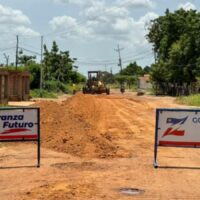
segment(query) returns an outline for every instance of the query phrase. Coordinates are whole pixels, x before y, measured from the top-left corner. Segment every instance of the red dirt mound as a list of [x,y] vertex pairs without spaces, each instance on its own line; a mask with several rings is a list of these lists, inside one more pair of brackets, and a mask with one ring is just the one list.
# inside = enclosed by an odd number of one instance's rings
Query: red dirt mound
[[37,104],[41,109],[41,136],[42,146],[53,149],[59,151],[69,153],[76,156],[92,158],[91,157],[107,158],[112,157],[126,157],[130,155],[123,149],[115,144],[110,136],[107,135],[105,126],[107,122],[106,120],[106,116],[109,111],[105,104],[103,105],[101,104],[101,100],[91,95],[87,95],[77,94],[77,95],[61,103],[51,102],[41,102]]

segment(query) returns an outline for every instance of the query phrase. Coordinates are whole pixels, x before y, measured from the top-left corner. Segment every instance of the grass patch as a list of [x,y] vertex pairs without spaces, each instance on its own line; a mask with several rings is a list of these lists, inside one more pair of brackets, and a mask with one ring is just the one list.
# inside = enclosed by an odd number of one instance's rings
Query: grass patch
[[185,96],[177,97],[176,102],[177,100],[177,103],[188,105],[193,106],[200,106],[200,94],[194,94],[196,95]]
[[38,89],[34,89],[36,90],[31,90],[30,93],[31,97],[34,98],[41,98],[39,97],[46,98],[57,98],[57,94],[55,93],[44,90],[43,89],[40,95],[40,90]]

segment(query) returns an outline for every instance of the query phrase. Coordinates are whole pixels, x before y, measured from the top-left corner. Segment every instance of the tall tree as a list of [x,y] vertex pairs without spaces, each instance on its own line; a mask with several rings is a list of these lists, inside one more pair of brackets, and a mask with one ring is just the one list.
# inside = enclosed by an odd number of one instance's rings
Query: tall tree
[[135,62],[133,63],[131,63],[119,73],[122,75],[136,76],[140,76],[143,75],[144,72],[143,71],[142,67],[140,66]]
[[45,44],[44,47],[44,79],[47,80],[54,80],[66,83],[70,81],[70,77],[73,67],[74,60],[71,57],[70,59],[69,51],[59,51],[58,45],[57,45],[55,41],[54,41],[52,45],[51,51],[48,50]]
[[196,81],[196,77],[200,75],[200,13],[194,10],[187,11],[180,9],[172,13],[168,10],[166,10],[165,15],[161,16],[156,19],[152,21],[147,38],[149,42],[153,44],[154,50],[157,56],[156,63],[152,67],[151,76],[152,74],[152,79],[156,84],[160,84],[164,82],[168,85],[170,84],[174,86],[175,85],[181,86],[185,85],[190,85],[191,83]]

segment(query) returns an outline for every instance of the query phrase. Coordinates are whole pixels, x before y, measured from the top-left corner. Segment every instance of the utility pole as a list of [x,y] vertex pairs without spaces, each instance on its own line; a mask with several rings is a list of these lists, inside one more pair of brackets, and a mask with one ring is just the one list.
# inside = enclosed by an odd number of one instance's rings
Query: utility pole
[[40,97],[42,97],[42,93],[43,83],[43,36],[41,36],[41,58],[40,65],[41,63],[40,70]]
[[124,48],[120,48],[118,44],[117,49],[114,50],[117,52],[118,52],[119,58],[119,62],[118,66],[120,67],[120,71],[122,71],[122,65],[121,52]]
[[110,69],[110,73],[113,74],[112,67]]
[[107,65],[105,63],[105,72],[107,72]]
[[4,52],[4,56],[6,60],[6,65],[8,68],[9,60],[9,55],[6,55]]
[[156,64],[157,59],[157,55],[155,50],[155,46],[153,49],[154,57],[154,61]]
[[17,34],[16,39],[17,39],[16,50],[16,61],[15,66],[17,71],[18,63],[18,56],[19,42],[19,38]]

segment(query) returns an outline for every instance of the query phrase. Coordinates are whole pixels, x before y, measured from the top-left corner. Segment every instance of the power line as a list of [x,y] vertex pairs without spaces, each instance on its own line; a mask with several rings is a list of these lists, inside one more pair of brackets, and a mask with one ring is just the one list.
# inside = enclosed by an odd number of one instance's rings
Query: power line
[[123,63],[128,63],[140,60],[150,58],[151,56],[151,55],[150,53],[148,57],[147,55],[145,56],[138,57],[134,59],[127,60]]
[[137,58],[141,58],[141,56],[144,57],[150,55],[152,55],[152,52],[149,52],[145,54],[141,54],[137,56],[133,57],[130,59],[124,59],[124,62],[129,62],[139,59]]
[[[96,59],[86,58],[82,58],[78,57],[77,60],[81,62],[87,62],[89,61],[90,63],[99,64],[103,64],[101,63],[105,64],[114,63],[118,64],[116,63],[116,59]],[[147,51],[142,51],[138,53],[130,55],[130,56],[125,56],[123,55],[122,59],[125,60],[129,59],[133,59],[141,55],[145,55],[153,52],[149,50]],[[130,54],[130,52],[128,53]]]
[[28,44],[24,42],[21,42],[20,40],[20,44],[22,44],[28,47],[38,51],[38,48],[32,45]]
[[[149,56],[145,55],[144,57],[144,55],[142,56],[133,58],[128,60],[124,60],[125,65],[126,64],[134,61],[138,61],[138,60],[150,58],[151,55],[149,53]],[[105,63],[93,63],[88,62],[76,61],[78,65],[79,64],[83,65],[96,66],[100,66],[104,67],[103,66],[105,67]],[[106,63],[108,66],[115,66],[119,63],[116,62],[112,62],[114,63]]]
[[0,48],[0,51],[3,52],[13,49],[17,48],[15,47],[10,47],[8,48]]
[[42,54],[32,50],[30,50],[20,46],[19,48],[27,52],[37,55],[41,55]]
[[142,51],[135,53],[137,54],[131,55],[131,52],[130,52],[127,54],[123,54],[123,60],[126,59],[131,58],[133,56],[137,56],[143,54],[150,53],[151,52],[152,54],[152,50],[147,49]]
[[[86,59],[85,60],[78,58],[76,62],[79,64],[89,65],[93,65],[97,66],[102,65],[115,65],[119,64],[114,60],[116,59],[108,60],[99,60],[101,59],[96,60]],[[142,54],[136,54],[130,57],[130,59],[125,59],[123,58],[124,63],[126,63],[139,59],[137,58],[141,58],[141,56],[145,56],[150,55],[153,53],[149,51],[148,51]]]
[[[94,66],[104,65],[105,67],[105,63],[93,63],[89,62],[85,61],[87,62],[80,61],[76,61],[76,63],[80,64],[89,65],[96,65]],[[116,65],[117,63],[118,62],[115,62],[111,63],[107,63],[107,65]]]

